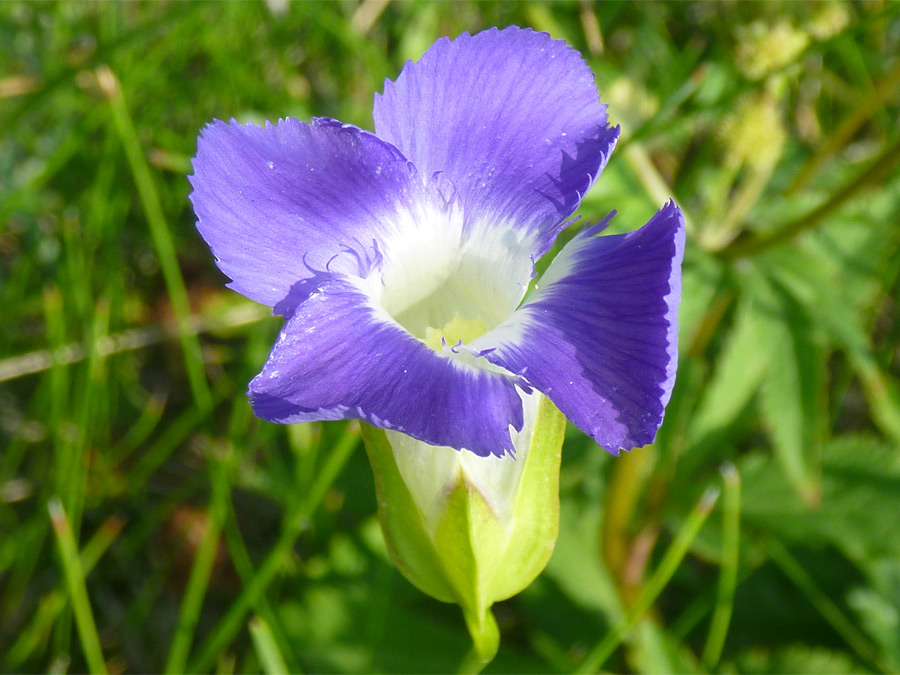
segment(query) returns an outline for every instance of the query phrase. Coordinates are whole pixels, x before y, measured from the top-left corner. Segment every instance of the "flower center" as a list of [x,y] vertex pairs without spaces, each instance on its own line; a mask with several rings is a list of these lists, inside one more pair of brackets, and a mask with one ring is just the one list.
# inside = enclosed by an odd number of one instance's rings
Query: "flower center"
[[373,294],[390,316],[413,335],[438,351],[442,349],[441,337],[450,346],[470,342],[503,322],[516,308],[524,295],[533,269],[528,242],[517,232],[507,227],[463,227],[461,214],[456,210],[430,214],[424,223],[408,228],[386,244],[383,254],[384,264],[374,279],[370,279]]
[[435,351],[442,351],[444,344],[451,347],[460,343],[467,344],[489,331],[480,319],[467,320],[456,316],[439,330],[430,326],[427,327],[424,342]]

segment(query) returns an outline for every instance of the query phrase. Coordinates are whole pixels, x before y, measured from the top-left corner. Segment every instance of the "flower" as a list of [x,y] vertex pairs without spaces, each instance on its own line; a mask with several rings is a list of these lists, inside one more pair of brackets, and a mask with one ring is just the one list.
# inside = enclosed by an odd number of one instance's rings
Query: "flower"
[[684,236],[681,210],[670,201],[642,229],[622,235],[596,237],[610,219],[581,230],[561,251],[523,304],[538,258],[547,252],[608,160],[620,130],[610,126],[590,71],[576,50],[539,32],[512,27],[440,40],[374,98],[375,134],[331,119],[285,120],[262,127],[215,121],[202,130],[191,180],[198,228],[234,289],[287,318],[263,371],[251,382],[249,394],[257,416],[279,423],[356,418],[431,445],[464,449],[480,456],[515,454],[514,437],[525,428],[528,396],[535,390],[547,396],[572,422],[612,453],[651,442],[662,420],[675,376],[677,307]]
[[613,453],[652,442],[672,389],[676,359],[676,323],[684,233],[682,212],[670,201],[643,227],[629,234],[598,237],[611,217],[581,230],[559,253],[526,299],[537,259],[548,251],[608,159],[620,130],[609,126],[590,71],[578,53],[547,35],[514,27],[440,40],[374,99],[375,134],[330,119],[286,120],[264,127],[213,122],[201,134],[192,180],[198,227],[236,291],[272,307],[287,320],[263,370],[250,384],[250,400],[259,417],[282,423],[359,418],[376,483],[379,517],[391,557],[410,581],[433,597],[460,604],[474,642],[473,658],[482,665],[495,654],[500,636],[489,607],[525,588],[549,561],[558,531],[558,480],[565,416]]

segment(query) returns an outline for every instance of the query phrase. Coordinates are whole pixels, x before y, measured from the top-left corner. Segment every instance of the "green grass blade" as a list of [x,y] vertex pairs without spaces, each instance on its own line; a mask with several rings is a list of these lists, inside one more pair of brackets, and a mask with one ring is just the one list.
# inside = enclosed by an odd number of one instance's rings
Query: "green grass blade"
[[[22,666],[32,653],[36,651],[43,639],[50,631],[60,614],[66,607],[66,594],[60,589],[56,589],[42,597],[30,623],[20,632],[6,653],[0,659],[0,666],[9,673],[23,670]],[[105,552],[121,532],[125,522],[115,516],[111,516],[98,529],[94,535],[83,548],[80,555],[83,575],[87,576]]]
[[85,584],[84,573],[77,547],[69,521],[62,504],[58,499],[54,498],[47,505],[56,539],[61,563],[72,605],[84,655],[91,673],[105,674],[107,670],[100,643]]
[[727,634],[733,607],[739,562],[741,483],[739,474],[734,466],[728,462],[721,470],[723,481],[722,561],[717,592],[716,605],[701,660],[707,669],[712,670],[716,667],[721,656]]
[[357,424],[348,424],[342,437],[331,450],[325,463],[308,493],[295,512],[286,514],[282,531],[278,540],[257,570],[256,574],[222,620],[201,646],[198,655],[188,664],[187,672],[204,672],[210,669],[220,654],[230,643],[242,627],[245,615],[267,589],[282,568],[284,560],[307,525],[310,518],[358,444],[359,440],[359,429]]
[[100,67],[97,72],[98,79],[109,101],[115,126],[125,151],[159,260],[178,326],[179,337],[185,361],[190,386],[197,406],[206,413],[212,408],[212,396],[204,368],[204,363],[198,339],[192,329],[189,299],[178,263],[174,243],[162,207],[158,192],[124,99],[118,79],[108,67]]
[[[256,573],[248,551],[242,537],[233,506],[229,500],[229,508],[223,528],[223,532],[231,558],[242,584],[246,586],[250,583]],[[265,595],[261,595],[252,606],[253,611],[257,613],[266,622],[266,626],[281,654],[288,668],[287,672],[300,672],[299,664],[291,650],[291,644],[285,633],[278,616]]]
[[23,665],[31,655],[35,652],[46,635],[50,632],[55,621],[65,606],[65,595],[60,591],[54,591],[43,597],[40,601],[30,623],[21,630],[14,641],[0,660],[0,664],[5,672],[23,672]]
[[859,657],[881,672],[888,673],[895,670],[885,663],[878,651],[872,644],[856,627],[853,623],[816,583],[815,581],[781,543],[774,539],[770,542],[769,551],[771,558],[788,578],[799,588],[810,602]]
[[[191,407],[181,413],[135,461],[128,474],[128,479],[133,490],[142,489],[151,476],[161,467],[185,440],[207,417],[207,413],[198,408]],[[227,390],[223,387],[214,392],[213,408],[215,408],[224,398]]]
[[261,616],[257,615],[249,621],[249,631],[256,651],[264,670],[267,675],[282,675],[289,672],[273,634],[267,622]]
[[196,553],[182,603],[178,622],[163,672],[175,674],[184,672],[187,660],[215,561],[229,497],[229,489],[227,477],[221,464],[215,460],[211,460],[210,475],[213,488],[213,501],[202,538]]
[[588,654],[576,672],[584,674],[597,672],[620,644],[629,636],[667,584],[683,559],[717,501],[719,493],[717,489],[709,487],[691,511],[658,566],[642,589],[634,604],[627,613]]

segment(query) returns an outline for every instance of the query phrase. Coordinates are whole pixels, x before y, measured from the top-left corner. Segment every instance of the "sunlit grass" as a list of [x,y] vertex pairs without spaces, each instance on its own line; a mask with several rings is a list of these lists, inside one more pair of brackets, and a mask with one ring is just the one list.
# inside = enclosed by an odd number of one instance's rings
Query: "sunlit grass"
[[[213,118],[247,121],[325,115],[370,128],[372,95],[439,36],[513,23],[547,31],[583,52],[622,135],[618,150],[582,205],[583,223],[619,209],[611,230],[634,230],[671,195],[684,207],[688,220],[679,380],[656,444],[615,460],[571,429],[563,452],[561,541],[547,571],[525,593],[495,608],[502,642],[489,672],[591,671],[850,672],[900,669],[900,463],[900,226],[900,44],[900,5],[888,3],[431,3],[367,1],[332,3],[0,3],[0,301],[6,313],[0,336],[0,670],[7,672],[447,672],[457,667],[470,645],[459,612],[421,595],[391,567],[376,523],[374,486],[354,422],[281,427],[255,420],[244,395],[279,330],[279,320],[228,290],[194,227],[187,179],[199,129]],[[724,479],[723,495],[714,508],[700,497]]]

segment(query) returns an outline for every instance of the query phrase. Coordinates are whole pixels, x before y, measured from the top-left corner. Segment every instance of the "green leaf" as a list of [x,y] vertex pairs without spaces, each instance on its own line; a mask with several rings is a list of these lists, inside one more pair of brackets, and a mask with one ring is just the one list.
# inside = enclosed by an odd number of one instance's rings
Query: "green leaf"
[[[847,602],[857,615],[860,626],[889,657],[895,664],[900,664],[900,606],[897,602],[897,598],[886,597],[874,589],[863,587],[852,590],[847,597]],[[891,561],[896,568],[896,561]]]
[[693,438],[700,439],[733,423],[748,404],[757,390],[764,375],[767,358],[766,347],[761,337],[763,324],[758,310],[752,302],[741,302],[733,327],[727,338],[715,370],[696,416],[690,433]]
[[882,556],[900,555],[900,542],[895,533],[900,517],[900,472],[896,449],[870,437],[848,436],[828,442],[822,450],[822,498],[820,508],[811,508],[800,500],[792,490],[783,473],[759,454],[748,456],[742,464],[745,492],[742,511],[744,521],[775,534],[789,544],[821,545],[830,543],[854,560],[861,561]]
[[861,672],[861,666],[844,652],[837,651],[821,647],[811,647],[800,643],[773,651],[756,649],[745,652],[738,657],[737,664],[739,672],[754,674],[783,673],[787,674],[792,673],[800,674],[815,673],[822,675],[849,675]]
[[785,250],[782,255],[776,255],[778,279],[804,307],[815,308],[814,318],[833,344],[846,353],[851,366],[862,383],[874,421],[881,431],[894,440],[900,443],[900,386],[895,379],[881,369],[870,348],[870,341],[858,308],[859,301],[845,289],[842,275],[827,276],[823,271],[827,262],[819,257],[806,254],[800,251],[788,255]]
[[682,350],[690,348],[696,339],[698,333],[706,327],[704,323],[716,310],[714,306],[722,298],[723,288],[724,267],[719,260],[701,251],[694,249],[688,249],[682,271],[682,297],[678,312],[679,324],[679,344]]
[[812,336],[812,328],[802,307],[779,288],[766,283],[756,292],[766,295],[767,311],[762,312],[763,330],[762,337],[769,347],[769,357],[760,397],[760,407],[773,447],[775,455],[792,486],[806,503],[815,504],[820,499],[819,470],[819,440],[817,416],[823,413],[821,403],[824,363],[824,356]]
[[738,303],[733,324],[725,339],[714,370],[688,430],[689,450],[683,459],[684,466],[678,468],[683,471],[698,466],[707,455],[721,446],[721,439],[728,429],[738,421],[756,393],[764,377],[769,360],[769,346],[764,338],[767,321],[762,308],[753,297],[743,297]]

